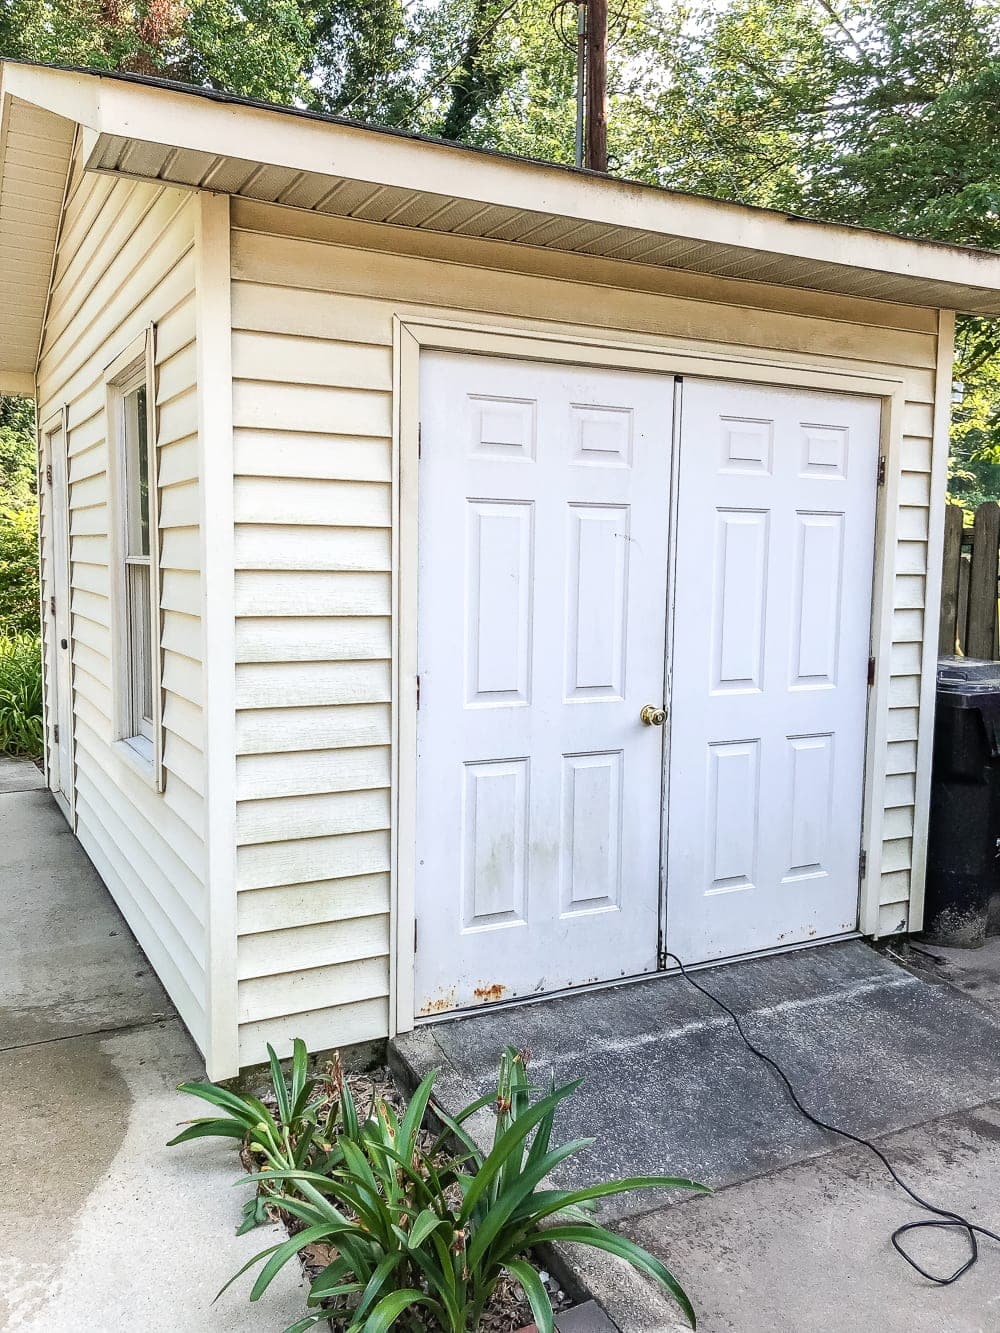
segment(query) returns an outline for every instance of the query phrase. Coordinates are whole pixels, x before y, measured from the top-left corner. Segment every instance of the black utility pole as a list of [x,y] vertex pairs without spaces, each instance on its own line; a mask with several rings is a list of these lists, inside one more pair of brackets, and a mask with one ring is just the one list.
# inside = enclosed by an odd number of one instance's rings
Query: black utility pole
[[607,172],[607,79],[608,11],[607,0],[587,0],[586,43],[586,112],[585,165],[590,169],[601,172]]

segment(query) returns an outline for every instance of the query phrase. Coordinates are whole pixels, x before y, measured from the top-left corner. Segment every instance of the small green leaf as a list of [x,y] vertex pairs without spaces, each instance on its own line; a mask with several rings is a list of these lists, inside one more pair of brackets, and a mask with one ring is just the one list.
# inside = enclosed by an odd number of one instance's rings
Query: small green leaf
[[[309,1298],[310,1302],[324,1298],[332,1294],[332,1288],[339,1288],[348,1274],[352,1272],[350,1264],[343,1256],[339,1256],[318,1274],[311,1284]],[[361,1284],[357,1282],[357,1288],[361,1290]]]
[[511,1260],[504,1266],[519,1282],[529,1302],[538,1333],[553,1333],[553,1313],[550,1298],[536,1270],[525,1260]]
[[325,1320],[329,1321],[329,1311],[325,1310],[319,1310],[304,1317],[286,1328],[283,1333],[304,1333],[318,1323]]
[[436,1314],[442,1314],[440,1305],[417,1289],[403,1289],[392,1293],[383,1298],[361,1325],[352,1322],[352,1328],[363,1328],[364,1333],[386,1333],[403,1313],[417,1305],[422,1305]]
[[248,1098],[244,1098],[208,1082],[196,1082],[180,1084],[177,1090],[200,1098],[227,1110],[250,1129],[261,1119],[260,1111],[265,1110],[262,1105]]
[[202,1137],[229,1137],[241,1139],[247,1135],[247,1127],[234,1119],[206,1119],[197,1120],[168,1142],[166,1146],[173,1146]]
[[420,1248],[433,1231],[444,1224],[444,1220],[429,1209],[425,1209],[418,1214],[407,1236],[407,1248],[412,1249]]
[[377,1299],[392,1277],[401,1261],[402,1257],[398,1250],[384,1256],[378,1264],[363,1291],[355,1313],[355,1320],[363,1317]]
[[303,1248],[316,1241],[328,1238],[330,1232],[327,1223],[319,1223],[298,1233],[282,1244],[276,1247],[255,1282],[250,1294],[250,1301],[257,1301],[283,1266]]
[[692,1328],[696,1328],[696,1316],[692,1305],[685,1292],[669,1270],[653,1255],[628,1239],[597,1225],[585,1226],[558,1226],[546,1228],[527,1240],[532,1245],[542,1242],[567,1241],[586,1245],[603,1250],[626,1260],[634,1266],[645,1271],[669,1291],[686,1316]]
[[286,1127],[290,1127],[290,1104],[283,1072],[273,1047],[267,1042],[266,1047],[271,1073],[273,1091],[277,1102],[280,1123]]

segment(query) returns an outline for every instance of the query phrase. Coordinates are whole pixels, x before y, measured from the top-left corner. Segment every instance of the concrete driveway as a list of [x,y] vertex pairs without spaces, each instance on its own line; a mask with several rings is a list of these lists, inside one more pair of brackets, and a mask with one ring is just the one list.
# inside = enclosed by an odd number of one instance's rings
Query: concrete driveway
[[[213,1304],[222,1283],[276,1232],[234,1237],[243,1192],[230,1188],[240,1169],[227,1144],[164,1148],[178,1121],[200,1110],[175,1092],[175,1083],[204,1074],[199,1056],[96,874],[31,766],[0,760],[0,936],[6,944],[0,978],[0,1122],[7,1128],[4,1207],[0,1216],[0,1327],[44,1333],[108,1333],[125,1328],[151,1333],[277,1333],[304,1310],[305,1291],[292,1264],[257,1306],[248,1305],[246,1278]],[[890,1249],[889,1232],[918,1215],[868,1154],[828,1139],[793,1116],[777,1083],[741,1051],[724,1019],[675,979],[574,997],[418,1031],[408,1059],[443,1066],[440,1090],[458,1103],[489,1075],[504,1040],[527,1044],[562,1077],[589,1073],[578,1129],[603,1140],[599,1171],[686,1169],[718,1185],[716,1195],[619,1215],[616,1225],[665,1258],[696,1301],[702,1333],[991,1333],[1000,1328],[1000,1248],[984,1243],[979,1267],[953,1288],[934,1288],[914,1275]],[[1000,938],[980,952],[904,953],[909,971],[858,946],[788,956],[782,965],[741,964],[698,976],[742,1012],[821,1112],[873,1135],[917,1189],[996,1228],[1000,1219]],[[672,1307],[616,1260],[578,1250],[575,1264],[623,1333],[681,1329]],[[929,1234],[912,1241],[923,1261],[945,1269],[963,1255],[956,1238]],[[645,1163],[636,1156],[644,1139],[663,1159]],[[644,1083],[643,1070],[656,1066],[658,1081]]]
[[205,1076],[200,1057],[103,885],[31,765],[0,758],[0,936],[5,944],[0,980],[0,1121],[6,1129],[4,1203],[0,1218],[0,1327],[42,1333],[103,1333],[126,1328],[152,1333],[277,1333],[305,1311],[305,1292],[291,1263],[258,1305],[249,1305],[245,1278],[213,1305],[218,1288],[252,1255],[275,1241],[277,1230],[269,1227],[237,1239],[234,1232],[245,1191],[231,1188],[242,1171],[230,1145],[206,1142],[166,1149],[178,1121],[201,1113],[198,1103],[175,1092],[177,1082]]
[[[874,1156],[809,1124],[796,1113],[775,1076],[742,1046],[729,1019],[679,977],[667,977],[439,1023],[396,1040],[396,1057],[412,1079],[437,1066],[439,1095],[452,1113],[492,1085],[498,1052],[506,1042],[530,1049],[537,1082],[586,1080],[556,1120],[557,1138],[597,1137],[595,1149],[558,1167],[557,1182],[570,1188],[602,1178],[664,1173],[690,1176],[714,1186],[713,1196],[631,1194],[603,1207],[606,1220],[659,1256],[675,1272],[695,1304],[702,1333],[991,1333],[1000,1329],[1000,1246],[982,1241],[980,1264],[953,1287],[936,1287],[913,1272],[892,1249],[889,1236],[898,1225],[925,1216],[894,1186]],[[751,1036],[785,1068],[807,1105],[822,1118],[877,1141],[908,1182],[931,1201],[1000,1230],[1000,942],[974,953],[936,950],[930,958],[897,941],[891,954],[854,941],[699,971],[695,978],[739,1013]],[[671,1303],[624,1265],[577,1246],[569,1258],[622,1333],[683,1328]],[[967,1254],[957,1233],[921,1232],[907,1238],[915,1257],[934,1272],[951,1273]],[[493,1126],[471,1123],[486,1137]]]

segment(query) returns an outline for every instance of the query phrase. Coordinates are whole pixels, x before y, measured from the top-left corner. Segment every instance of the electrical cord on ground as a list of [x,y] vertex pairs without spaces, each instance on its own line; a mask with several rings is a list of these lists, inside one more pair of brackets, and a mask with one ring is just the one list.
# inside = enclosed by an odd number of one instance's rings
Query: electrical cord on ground
[[[883,1152],[871,1141],[820,1119],[804,1106],[790,1080],[779,1064],[748,1037],[736,1013],[722,1000],[694,979],[676,955],[666,950],[665,957],[673,961],[686,981],[728,1015],[748,1050],[772,1069],[784,1085],[793,1104],[802,1116],[818,1127],[868,1149],[883,1165],[897,1186],[919,1206],[934,1217],[908,1222],[896,1228],[891,1237],[893,1246],[903,1259],[922,1277],[940,1286],[949,1286],[957,1281],[976,1264],[979,1258],[979,1236],[1000,1243],[1000,1235],[954,1211],[938,1207],[926,1201],[902,1179]],[[969,1246],[969,1257],[949,1276],[940,1276],[926,1269],[904,1249],[900,1239],[905,1233],[923,1229],[957,1229],[964,1234]]]

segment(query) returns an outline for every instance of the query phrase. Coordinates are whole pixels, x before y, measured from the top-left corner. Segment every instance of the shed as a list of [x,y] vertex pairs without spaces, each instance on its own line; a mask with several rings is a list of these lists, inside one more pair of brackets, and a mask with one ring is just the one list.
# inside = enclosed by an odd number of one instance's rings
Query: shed
[[388,1037],[434,1015],[666,971],[674,954],[691,964],[921,926],[954,313],[1000,314],[1000,255],[819,223],[140,78],[6,62],[0,96],[0,390],[34,396],[39,422],[46,757],[48,784],[219,1079],[302,1036],[313,1050]]

